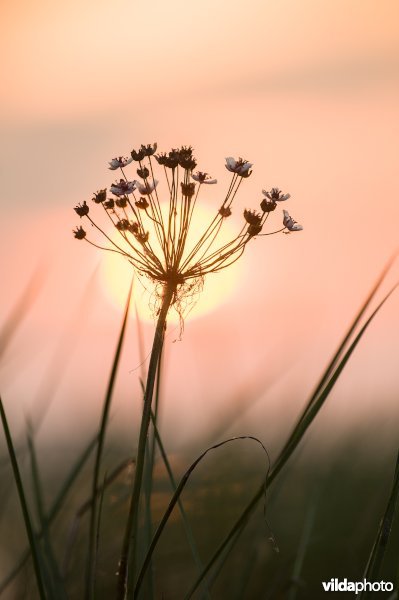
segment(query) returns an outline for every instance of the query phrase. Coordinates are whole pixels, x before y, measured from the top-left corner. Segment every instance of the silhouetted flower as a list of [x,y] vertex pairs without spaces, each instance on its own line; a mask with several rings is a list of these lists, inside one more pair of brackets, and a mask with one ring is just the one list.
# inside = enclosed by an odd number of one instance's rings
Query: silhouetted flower
[[110,161],[109,164],[109,169],[112,170],[116,170],[116,169],[125,167],[133,161],[133,158],[129,158],[119,157],[120,158],[115,158]]
[[283,221],[283,225],[290,231],[298,231],[303,230],[303,227],[299,224],[289,215],[288,211],[284,210],[283,211],[284,216]]
[[141,169],[137,169],[137,171],[136,171],[139,177],[143,178],[141,179],[146,179],[148,178],[150,173],[147,167],[145,167]]
[[120,196],[122,197],[118,197],[115,201],[115,205],[120,208],[126,208],[126,207],[128,203],[127,196]]
[[114,183],[110,188],[111,193],[112,193],[117,196],[122,196],[127,194],[131,194],[136,188],[136,182],[134,181],[125,181],[124,179],[120,179],[119,183]]
[[179,157],[178,161],[180,166],[184,169],[191,171],[196,167],[197,163],[193,155],[193,150],[191,146],[182,146],[179,151]]
[[260,224],[256,225],[254,224],[250,224],[248,228],[247,232],[250,237],[252,237],[258,234],[262,231],[263,226]]
[[263,195],[270,200],[276,202],[285,201],[289,199],[291,197],[290,194],[284,194],[277,188],[272,188],[270,191],[262,190]]
[[254,211],[248,210],[244,210],[244,217],[247,222],[251,225],[253,225],[257,226],[261,223],[262,219],[261,215],[260,215]]
[[86,233],[82,226],[79,226],[73,231],[74,235],[75,238],[81,240],[79,239],[83,239],[86,237]]
[[141,195],[148,195],[152,193],[158,184],[158,180],[153,180],[153,182],[151,183],[147,181],[144,183],[137,181],[134,182],[138,190]]
[[132,159],[139,162],[143,160],[145,158],[146,154],[146,150],[144,146],[141,146],[141,147],[137,152],[134,150],[131,151],[131,155]]
[[136,235],[139,233],[140,229],[140,227],[138,223],[136,222],[130,222],[128,228],[127,228],[129,232],[135,235]]
[[106,199],[106,189],[101,189],[95,193],[92,199],[94,202],[98,204],[104,202]]
[[261,203],[260,206],[263,212],[268,213],[274,211],[277,205],[277,203],[273,200],[268,200],[265,198],[264,198]]
[[[172,302],[180,312],[185,305],[184,298],[201,288],[205,275],[222,270],[240,258],[248,242],[265,228],[266,222],[278,202],[287,200],[290,196],[273,187],[271,191],[263,190],[264,198],[261,203],[262,213],[246,208],[244,212],[245,225],[227,242],[219,242],[219,232],[223,225],[223,220],[232,214],[232,204],[243,179],[251,174],[252,163],[242,159],[226,158],[226,168],[232,175],[226,194],[210,222],[203,230],[199,230],[195,217],[195,210],[204,184],[215,184],[217,180],[204,171],[191,172],[196,164],[191,146],[183,146],[155,156],[157,145],[141,145],[138,151],[133,150],[131,154],[133,160],[140,161],[140,168],[136,170],[141,181],[121,179],[109,188],[117,198],[106,200],[106,189],[98,191],[92,199],[107,211],[107,224],[110,220],[119,234],[118,241],[106,233],[89,217],[87,204],[78,205],[75,210],[79,216],[88,218],[94,226],[93,230],[103,234],[111,247],[104,248],[123,255],[140,274],[149,278],[159,286],[158,299],[162,300],[165,287],[173,292]],[[158,191],[158,182],[153,173],[153,156],[158,164],[173,171],[166,174],[164,188]],[[303,229],[284,210],[284,229],[290,231]],[[131,160],[121,157],[111,160],[111,170],[130,164]],[[74,231],[75,238],[84,239],[87,233],[80,227]],[[280,229],[260,234],[270,235],[284,230]],[[165,196],[169,198],[169,204],[161,203]],[[127,197],[133,194],[133,202]],[[85,240],[96,246],[100,244]]]
[[129,228],[130,224],[128,219],[122,219],[117,222],[116,223],[116,228],[120,231],[124,231],[129,230]]
[[85,200],[83,203],[84,204],[80,204],[74,208],[75,212],[81,217],[86,216],[89,212],[89,207],[86,202]]
[[145,232],[139,232],[136,234],[136,238],[139,243],[144,244],[148,241],[149,237],[149,232],[143,233]]
[[142,197],[137,201],[135,202],[135,206],[139,208],[140,209],[147,209],[149,205],[148,201],[143,197]]
[[226,169],[242,177],[247,177],[252,173],[248,170],[254,165],[241,158],[237,160],[232,157],[228,157],[224,160],[226,160]]
[[141,150],[144,151],[144,155],[147,157],[154,155],[157,149],[157,143],[155,143],[153,144],[141,145]]
[[213,179],[208,173],[204,172],[197,171],[196,173],[191,175],[192,179],[193,179],[201,184],[205,183],[206,184],[215,184],[217,183],[217,179]]
[[183,183],[182,181],[181,185],[182,193],[186,198],[190,198],[194,195],[195,191],[195,183]]
[[225,218],[231,215],[232,213],[231,209],[228,207],[226,207],[222,206],[218,211],[221,216]]

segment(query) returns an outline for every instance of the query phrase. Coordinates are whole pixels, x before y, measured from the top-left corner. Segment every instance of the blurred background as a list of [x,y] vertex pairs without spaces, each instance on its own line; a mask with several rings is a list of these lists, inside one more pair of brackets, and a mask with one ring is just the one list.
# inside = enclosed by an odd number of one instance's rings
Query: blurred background
[[[252,176],[241,186],[230,225],[238,228],[244,208],[258,208],[262,188],[279,187],[292,196],[284,208],[305,227],[303,232],[255,239],[228,280],[211,274],[196,308],[186,319],[181,342],[178,323],[171,321],[167,336],[160,421],[165,443],[181,474],[198,452],[228,435],[256,434],[274,458],[322,371],[388,258],[398,247],[399,7],[397,1],[347,0],[218,1],[186,2],[76,1],[18,0],[1,6],[0,56],[2,79],[0,123],[2,188],[0,232],[1,324],[4,328],[34,272],[41,282],[25,316],[1,358],[0,389],[14,436],[23,442],[27,418],[42,419],[37,442],[51,479],[96,430],[131,276],[130,270],[111,262],[97,250],[74,239],[71,231],[80,221],[72,208],[115,180],[108,168],[108,161],[155,140],[162,151],[184,144],[194,146],[199,168],[219,179],[201,198],[205,210],[218,207],[230,180],[224,165],[225,156],[241,156],[254,164]],[[317,459],[321,471],[338,469],[350,445],[352,458],[374,470],[366,485],[381,495],[371,502],[383,505],[397,447],[399,303],[395,294],[376,318],[346,368],[304,445],[305,460]],[[121,455],[134,453],[140,395],[140,336],[133,307],[114,400],[109,438]],[[263,478],[262,455],[256,464],[232,446],[211,473],[223,472],[223,460],[243,463],[240,476],[231,471],[229,484],[237,477]],[[147,302],[139,283],[135,283],[145,357],[150,351],[154,327],[144,308]],[[0,550],[0,575],[8,569],[24,535],[17,526],[13,536],[2,519],[10,544]],[[380,296],[398,279],[399,267],[395,262]],[[370,540],[381,516],[377,511],[370,527]],[[282,219],[280,206],[272,216],[277,229]],[[357,467],[345,465],[349,482]]]

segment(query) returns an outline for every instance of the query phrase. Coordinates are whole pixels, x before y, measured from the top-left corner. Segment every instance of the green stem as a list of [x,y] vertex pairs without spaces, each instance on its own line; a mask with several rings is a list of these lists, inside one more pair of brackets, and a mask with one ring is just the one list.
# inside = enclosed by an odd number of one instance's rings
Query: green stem
[[[133,598],[134,593],[136,562],[137,531],[140,495],[143,477],[145,453],[149,426],[150,422],[152,401],[157,370],[164,341],[164,335],[166,324],[166,318],[176,290],[175,286],[165,285],[164,294],[156,328],[150,360],[144,397],[144,403],[139,438],[134,481],[130,507],[127,521],[119,566],[118,579],[117,600],[124,600],[126,591],[128,598]],[[128,571],[130,572],[126,583]]]
[[11,463],[14,477],[17,488],[26,529],[32,555],[34,568],[39,595],[41,600],[46,600],[45,585],[44,587],[43,576],[40,564],[40,559],[34,532],[25,495],[24,489],[21,477],[13,443],[7,420],[2,401],[0,396],[0,415],[5,435]]
[[97,498],[99,483],[100,470],[104,447],[106,431],[114,386],[120,359],[128,318],[133,282],[133,278],[128,293],[128,295],[122,325],[115,354],[102,411],[95,462],[94,467],[92,485],[92,501],[89,532],[89,542],[86,577],[86,599],[93,600],[95,596],[96,564],[97,560],[97,522],[98,518],[97,511]]

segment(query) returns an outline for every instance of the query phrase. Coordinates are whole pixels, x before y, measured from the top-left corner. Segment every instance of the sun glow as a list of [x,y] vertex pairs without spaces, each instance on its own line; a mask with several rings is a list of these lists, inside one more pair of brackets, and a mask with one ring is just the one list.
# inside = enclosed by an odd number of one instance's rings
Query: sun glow
[[[185,320],[199,317],[216,309],[233,293],[238,284],[242,263],[239,261],[229,268],[216,273],[211,273],[205,276],[203,290],[196,292],[189,296],[183,308],[183,316]],[[129,283],[133,274],[133,267],[126,259],[111,252],[107,252],[103,258],[101,269],[101,281],[106,295],[110,302],[116,306],[121,307],[125,305]],[[146,321],[153,321],[156,315],[154,308],[156,302],[154,285],[150,280],[143,277],[136,277],[133,295],[140,318]],[[195,209],[193,221],[187,241],[187,248],[191,249],[197,241],[200,233],[204,231],[215,215],[216,209],[212,211],[203,205],[198,204]],[[218,235],[216,248],[230,241],[236,234],[239,229],[239,225],[234,223],[232,218],[223,220],[223,225]],[[179,316],[176,310],[172,309],[169,316],[169,322],[179,322]],[[113,230],[111,236],[116,235]]]

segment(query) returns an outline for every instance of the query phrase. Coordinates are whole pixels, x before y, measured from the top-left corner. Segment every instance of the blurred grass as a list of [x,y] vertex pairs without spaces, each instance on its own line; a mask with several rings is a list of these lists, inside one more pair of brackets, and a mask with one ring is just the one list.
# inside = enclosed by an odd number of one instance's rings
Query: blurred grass
[[[297,586],[297,600],[322,597],[321,581],[334,577],[361,580],[391,488],[394,457],[385,454],[369,456],[354,449],[364,447],[364,437],[360,435],[325,459],[318,459],[314,448],[307,455],[292,461],[284,473],[284,480],[269,492],[268,515],[280,552],[274,552],[265,523],[261,506],[255,512],[243,534],[228,556],[211,589],[211,598],[236,598],[245,573],[248,579],[242,598],[288,598],[307,513],[316,491],[319,497]],[[223,537],[259,484],[264,462],[256,450],[243,452],[236,448],[210,457],[206,464],[199,466],[183,494],[186,510],[201,557],[209,557],[218,541]],[[175,509],[154,555],[154,574],[155,598],[181,598],[196,576],[197,570],[191,555],[179,514]],[[119,556],[121,536],[127,505],[130,485],[129,476],[126,472],[105,490],[103,501],[100,548],[98,560],[98,599],[114,598],[116,580],[115,569]],[[82,518],[67,576],[68,599],[81,600],[88,529],[87,513]],[[87,468],[70,502],[61,513],[53,537],[55,553],[60,557],[65,543],[66,532],[87,486],[84,479],[91,473]],[[152,506],[154,522],[158,522],[170,501],[170,484],[168,476],[159,468],[156,473]],[[37,599],[31,564],[0,598],[9,599]],[[399,523],[394,522],[391,540],[381,573],[381,578],[394,581],[396,575],[399,550]],[[4,538],[12,539],[13,523],[9,522]],[[43,483],[46,487],[54,474],[46,472]],[[111,447],[107,463],[120,451]],[[174,466],[176,473],[183,457],[178,457]],[[28,593],[23,591],[28,582]]]
[[[296,451],[329,395],[369,325],[396,287],[392,288],[361,326],[361,322],[389,267],[389,263],[364,302],[321,378],[267,476],[268,485],[275,482],[267,493],[267,524],[258,503],[263,494],[263,486],[259,488],[260,473],[264,472],[257,456],[251,452],[223,450],[204,465],[199,464],[206,451],[196,459],[179,484],[176,475],[188,458],[181,456],[177,464],[166,455],[153,413],[153,435],[148,446],[145,511],[140,516],[139,529],[146,532],[141,555],[145,556],[151,538],[152,524],[162,523],[162,533],[153,545],[150,576],[140,598],[203,598],[209,595],[213,598],[285,598],[289,600],[322,597],[321,582],[336,578],[357,581],[366,576],[395,582],[398,570],[399,537],[395,520],[398,491],[398,470],[392,483],[393,455],[356,456],[356,448],[367,448],[366,436],[352,434],[351,448],[337,448],[335,454],[322,458],[313,444],[311,454],[299,455]],[[115,597],[117,568],[132,486],[131,477],[117,459],[118,452],[109,439],[107,454],[103,456],[105,429],[127,315],[126,309],[98,434],[71,466],[58,460],[56,478],[61,488],[46,511],[45,498],[54,487],[54,474],[45,463],[39,466],[33,429],[27,433],[31,463],[21,475],[2,402],[0,408],[12,469],[23,513],[31,551],[9,561],[15,565],[11,575],[0,581],[0,597],[9,599],[29,598],[81,599],[86,566],[96,564],[95,590],[92,584],[92,597],[98,599]],[[20,515],[15,511],[12,518],[4,522],[3,553],[11,554],[11,539],[17,547],[21,533],[15,523]],[[96,444],[98,449],[95,470],[86,462]],[[111,474],[102,487],[98,485],[101,469]],[[29,472],[33,487],[27,492],[23,481]],[[101,535],[96,505],[99,494],[101,507]],[[66,544],[72,523],[73,549]],[[88,562],[86,552],[88,538],[91,542],[92,552]],[[188,482],[193,466],[198,466],[194,477]],[[199,576],[200,556],[206,559]],[[31,517],[33,504],[36,508],[36,522]],[[170,484],[176,490],[171,503]],[[99,539],[100,544],[97,559],[94,550]],[[184,510],[180,497],[184,487]],[[33,570],[28,558],[30,553],[33,559]],[[212,448],[225,444],[218,441]],[[154,454],[157,446],[161,456]]]

